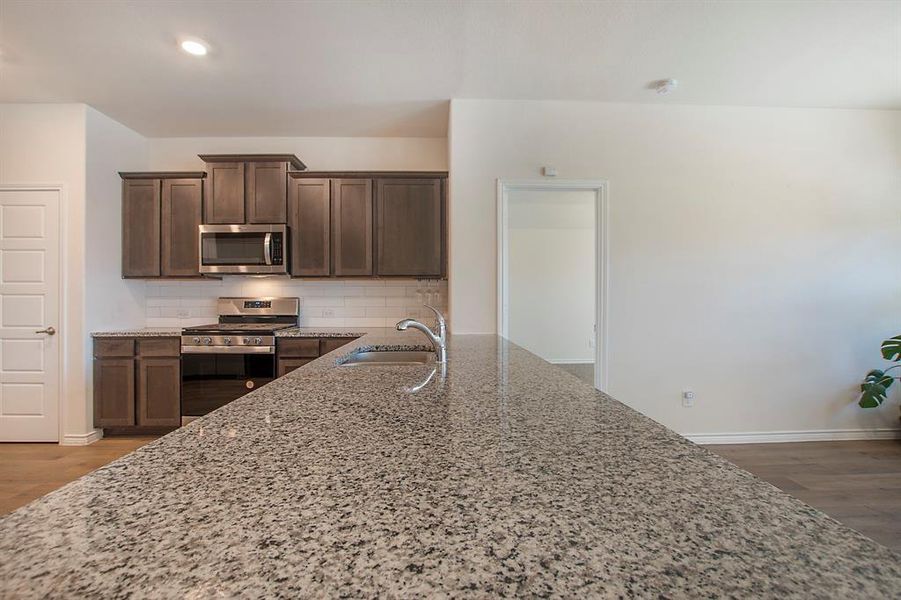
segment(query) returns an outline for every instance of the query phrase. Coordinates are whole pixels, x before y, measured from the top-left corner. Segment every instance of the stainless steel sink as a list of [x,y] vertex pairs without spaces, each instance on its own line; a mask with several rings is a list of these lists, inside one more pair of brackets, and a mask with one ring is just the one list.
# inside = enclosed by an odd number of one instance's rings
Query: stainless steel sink
[[366,351],[352,354],[343,362],[339,366],[343,367],[362,366],[386,366],[409,365],[422,365],[434,362],[434,353],[430,352],[416,351]]

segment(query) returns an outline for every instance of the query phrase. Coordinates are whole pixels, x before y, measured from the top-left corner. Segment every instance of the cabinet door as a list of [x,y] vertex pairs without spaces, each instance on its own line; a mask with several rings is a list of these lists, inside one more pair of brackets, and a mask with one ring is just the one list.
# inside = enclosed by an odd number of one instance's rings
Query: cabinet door
[[376,274],[384,276],[440,276],[442,269],[443,227],[443,213],[441,193],[441,181],[437,179],[377,179],[376,196]]
[[201,179],[167,179],[162,182],[161,204],[162,208],[162,225],[161,252],[162,258],[161,275],[170,277],[199,276],[199,227],[202,217],[203,184]]
[[204,200],[204,223],[211,224],[245,224],[245,203],[244,162],[236,163],[216,162],[207,164],[209,191]]
[[291,179],[289,190],[288,211],[291,245],[291,273],[295,276],[328,276],[330,272],[330,183],[328,179]]
[[141,426],[179,426],[181,422],[180,395],[180,358],[140,358],[136,361],[138,366],[137,379],[137,395],[138,413],[137,424]]
[[135,383],[134,358],[98,358],[94,360],[93,394],[94,406],[94,427],[103,427],[130,426],[135,425]]
[[277,363],[277,377],[281,377],[302,366],[310,362],[315,359],[309,358],[280,358]]
[[281,162],[251,162],[245,164],[246,174],[245,198],[247,223],[286,223],[287,217],[286,211],[287,191],[287,163]]
[[331,181],[332,209],[332,249],[334,265],[333,274],[337,276],[372,276],[372,182],[367,179],[336,179]]
[[160,221],[161,217],[160,196],[160,180],[156,179],[123,180],[122,211],[122,277],[156,277],[160,275]]

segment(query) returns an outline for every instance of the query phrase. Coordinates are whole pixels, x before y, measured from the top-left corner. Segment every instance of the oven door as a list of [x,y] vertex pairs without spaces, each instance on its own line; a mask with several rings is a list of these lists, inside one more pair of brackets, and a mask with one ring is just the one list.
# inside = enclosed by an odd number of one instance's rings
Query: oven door
[[287,274],[287,263],[284,250],[286,246],[287,229],[286,225],[199,225],[200,260],[199,269],[200,273],[215,274],[229,273],[240,274]]
[[245,354],[233,353],[184,353],[181,360],[182,364],[181,396],[182,416],[202,416],[250,392],[275,379],[275,355],[260,353]]

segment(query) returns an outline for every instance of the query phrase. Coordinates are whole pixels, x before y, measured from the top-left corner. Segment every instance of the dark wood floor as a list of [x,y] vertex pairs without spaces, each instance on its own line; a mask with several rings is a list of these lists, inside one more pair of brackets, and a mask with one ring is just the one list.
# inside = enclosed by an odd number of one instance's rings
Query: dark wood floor
[[828,514],[837,520],[886,546],[901,551],[901,441],[853,441],[743,445],[714,445],[707,448],[808,504]]
[[[901,551],[901,441],[869,441],[865,442],[839,442],[706,446],[711,450],[792,495],[885,545]],[[70,447],[53,444],[0,444],[0,515],[7,513],[76,479],[155,439],[149,436],[106,438],[86,447]]]

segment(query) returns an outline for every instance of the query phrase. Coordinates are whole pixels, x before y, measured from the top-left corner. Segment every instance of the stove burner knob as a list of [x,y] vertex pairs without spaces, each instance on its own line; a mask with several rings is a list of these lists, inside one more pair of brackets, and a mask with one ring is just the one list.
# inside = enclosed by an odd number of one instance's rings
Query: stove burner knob
[[249,344],[252,342],[251,338],[247,337],[244,337],[243,340],[243,344]]
[[231,337],[225,337],[224,336],[223,341],[226,345],[230,345],[231,343]]
[[212,340],[211,337],[206,337],[202,339],[202,343],[206,345],[210,345],[212,344]]
[[254,343],[260,345],[258,344],[262,344],[262,339],[261,337],[258,337],[254,338]]
[[200,337],[194,337],[193,340],[193,344],[198,345],[202,342],[201,341]]

